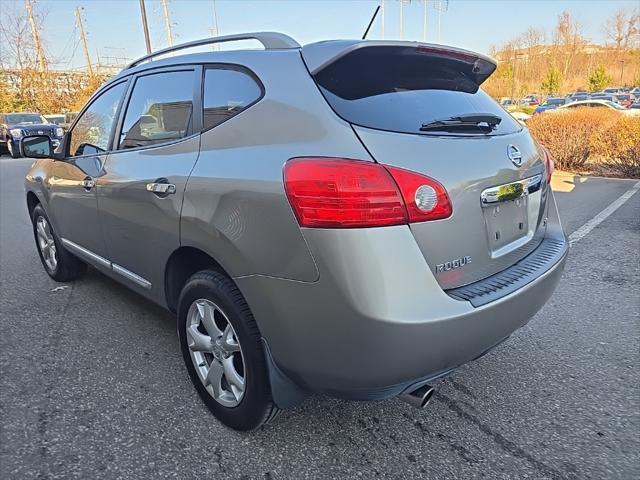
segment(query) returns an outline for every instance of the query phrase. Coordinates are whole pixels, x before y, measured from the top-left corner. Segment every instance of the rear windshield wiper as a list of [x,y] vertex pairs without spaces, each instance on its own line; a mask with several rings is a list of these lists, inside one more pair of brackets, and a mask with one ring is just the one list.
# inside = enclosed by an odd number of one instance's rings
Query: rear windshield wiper
[[442,131],[465,130],[479,130],[484,133],[488,133],[495,129],[502,120],[499,116],[492,114],[487,114],[482,113],[478,114],[469,114],[454,116],[444,119],[435,120],[424,124],[420,127],[420,131]]

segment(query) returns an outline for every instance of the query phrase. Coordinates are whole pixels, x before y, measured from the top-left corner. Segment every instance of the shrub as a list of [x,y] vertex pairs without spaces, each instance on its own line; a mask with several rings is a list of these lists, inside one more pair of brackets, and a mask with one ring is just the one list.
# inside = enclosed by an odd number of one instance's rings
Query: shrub
[[597,135],[592,135],[590,140],[591,162],[609,165],[623,175],[633,177],[640,177],[640,117],[620,116],[617,120],[604,125]]
[[528,127],[535,138],[550,151],[556,163],[557,168],[567,170],[574,170],[582,168],[589,159],[590,153],[590,137],[605,122],[609,122],[615,117],[620,115],[616,112],[589,108],[579,108],[560,112],[548,112],[536,115],[529,120]]
[[582,172],[597,165],[604,165],[614,168],[618,174],[629,176],[640,176],[640,117],[629,117],[613,110],[596,108],[580,108],[559,112],[548,112],[531,117],[527,125],[535,139],[548,148],[556,163],[558,169]]
[[587,79],[589,86],[591,92],[599,91],[605,88],[612,83],[612,77],[608,73],[603,65],[599,65],[593,73]]

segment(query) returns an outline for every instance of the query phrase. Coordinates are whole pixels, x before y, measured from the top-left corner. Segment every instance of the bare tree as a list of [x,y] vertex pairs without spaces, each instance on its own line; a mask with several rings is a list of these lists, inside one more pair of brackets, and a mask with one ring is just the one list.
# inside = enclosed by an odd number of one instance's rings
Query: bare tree
[[607,38],[615,47],[617,52],[619,52],[633,46],[640,36],[640,10],[631,10],[619,9],[610,17],[605,21],[604,30]]
[[564,11],[559,15],[557,25],[554,32],[554,44],[557,53],[556,58],[562,66],[562,73],[563,79],[567,77],[573,61],[576,56],[587,43],[581,32],[582,28],[581,24],[573,19],[568,11]]

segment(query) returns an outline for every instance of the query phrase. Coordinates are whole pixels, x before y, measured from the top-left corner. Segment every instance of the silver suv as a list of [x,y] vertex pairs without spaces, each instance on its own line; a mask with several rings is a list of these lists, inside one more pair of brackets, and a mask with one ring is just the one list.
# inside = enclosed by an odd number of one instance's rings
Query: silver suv
[[[134,62],[99,90],[80,113],[55,152],[48,137],[28,136],[20,143],[24,155],[37,158],[26,178],[26,194],[38,251],[46,272],[56,281],[73,281],[90,265],[177,314],[179,340],[187,370],[203,401],[221,422],[240,431],[254,429],[314,391],[358,401],[399,397],[422,408],[432,396],[431,382],[487,352],[528,321],[550,297],[560,277],[568,247],[549,185],[553,164],[548,152],[516,121],[479,88],[497,67],[491,58],[455,48],[407,42],[373,41],[326,41],[300,47],[293,39],[278,33],[258,33],[203,40],[163,50]],[[259,40],[265,50],[226,50],[154,58],[179,49],[242,39]]]

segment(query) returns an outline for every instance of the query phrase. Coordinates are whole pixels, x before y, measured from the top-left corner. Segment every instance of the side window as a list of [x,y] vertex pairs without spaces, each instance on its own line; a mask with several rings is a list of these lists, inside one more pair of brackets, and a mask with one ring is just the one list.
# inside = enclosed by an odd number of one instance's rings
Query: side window
[[117,108],[125,90],[126,82],[122,82],[112,87],[100,94],[83,113],[70,133],[70,145],[69,152],[71,156],[75,156],[100,153],[107,150],[110,136]]
[[208,129],[216,126],[245,109],[261,97],[262,93],[261,88],[250,75],[237,70],[216,68],[218,69],[207,69],[205,73],[203,107],[203,128]]
[[178,71],[152,74],[139,77],[136,81],[127,107],[119,140],[119,149],[123,149],[141,147],[183,138],[189,135],[191,128],[193,105],[194,71]]

